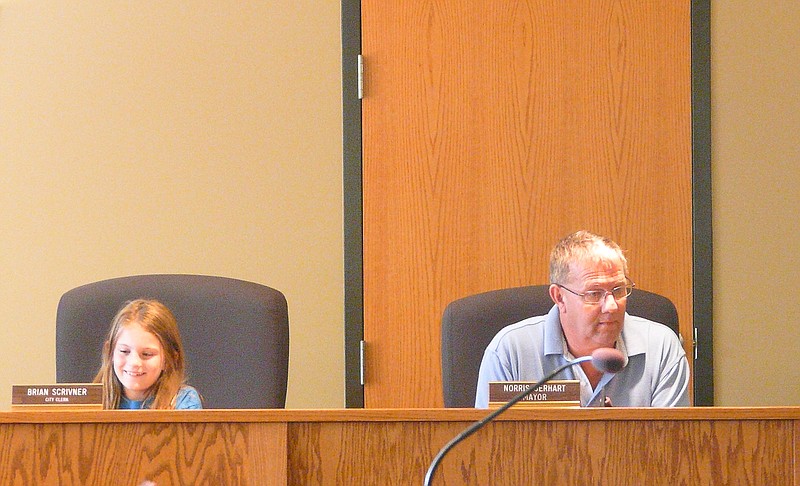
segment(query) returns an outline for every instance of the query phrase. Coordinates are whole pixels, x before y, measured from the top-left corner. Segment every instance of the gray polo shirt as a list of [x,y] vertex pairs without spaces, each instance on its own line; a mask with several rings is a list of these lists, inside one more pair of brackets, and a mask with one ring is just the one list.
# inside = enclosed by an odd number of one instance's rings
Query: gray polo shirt
[[[576,379],[580,381],[582,406],[603,406],[606,397],[610,398],[614,406],[655,407],[689,406],[689,366],[683,349],[676,334],[666,326],[643,318],[631,316],[626,313],[622,332],[616,346],[626,358],[625,368],[617,374],[605,373],[594,390],[580,366],[571,366],[560,373],[553,379]],[[537,381],[574,358],[568,351],[560,324],[558,307],[554,306],[547,315],[532,317],[503,328],[492,340],[485,351],[480,369],[476,394],[476,408],[488,408],[488,382],[493,381]]]

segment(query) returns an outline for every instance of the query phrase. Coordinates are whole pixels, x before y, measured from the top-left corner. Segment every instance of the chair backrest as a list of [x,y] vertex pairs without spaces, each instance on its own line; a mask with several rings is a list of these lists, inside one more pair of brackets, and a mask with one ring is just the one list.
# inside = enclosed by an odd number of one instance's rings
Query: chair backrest
[[204,399],[204,408],[284,408],[287,387],[289,343],[288,308],[284,295],[275,289],[251,282],[217,276],[160,274],[122,277],[92,283],[67,291],[59,301],[56,322],[56,373],[58,382],[90,382],[100,367],[103,343],[111,323],[118,310],[128,301],[139,298],[154,299],[163,302],[176,316],[186,354],[188,383],[196,387]]
[[[473,408],[480,364],[485,350],[492,339],[502,328],[530,317],[547,314],[554,304],[549,295],[549,285],[536,285],[490,291],[465,297],[452,302],[445,309],[442,320],[442,376],[445,407]],[[668,326],[679,335],[677,310],[671,300],[657,294],[635,288],[627,300],[627,312]]]

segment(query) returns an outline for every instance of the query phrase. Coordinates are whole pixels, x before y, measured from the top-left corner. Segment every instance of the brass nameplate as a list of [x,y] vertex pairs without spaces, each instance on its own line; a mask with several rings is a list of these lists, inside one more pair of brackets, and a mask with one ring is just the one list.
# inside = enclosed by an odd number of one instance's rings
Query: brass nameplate
[[[578,380],[553,380],[538,387],[523,397],[515,406],[542,407],[580,407],[580,384]],[[489,406],[501,406],[517,396],[537,382],[526,382],[515,381],[511,382],[489,382]]]
[[11,410],[45,409],[56,410],[66,410],[70,409],[83,410],[102,410],[103,394],[103,385],[99,383],[61,383],[59,384],[25,385],[12,385],[12,399]]

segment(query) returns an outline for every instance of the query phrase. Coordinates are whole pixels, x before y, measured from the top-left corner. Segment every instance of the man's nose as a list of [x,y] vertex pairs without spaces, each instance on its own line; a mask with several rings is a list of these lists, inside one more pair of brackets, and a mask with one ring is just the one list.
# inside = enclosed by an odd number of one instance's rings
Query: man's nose
[[605,293],[602,303],[602,309],[604,313],[611,312],[617,310],[619,306],[616,300],[611,292]]

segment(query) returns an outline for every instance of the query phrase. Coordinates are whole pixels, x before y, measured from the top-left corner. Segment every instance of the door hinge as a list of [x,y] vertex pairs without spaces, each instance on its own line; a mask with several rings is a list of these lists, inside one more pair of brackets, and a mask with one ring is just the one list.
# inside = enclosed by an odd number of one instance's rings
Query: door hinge
[[365,353],[366,343],[363,339],[360,342],[359,356],[360,364],[360,383],[362,386],[365,385]]
[[693,360],[697,360],[698,356],[698,328],[694,326],[693,331]]
[[358,90],[358,98],[359,100],[363,99],[364,91],[364,77],[363,79],[364,69],[363,56],[359,54],[357,57],[357,74],[358,78],[357,81],[358,87],[357,92]]

